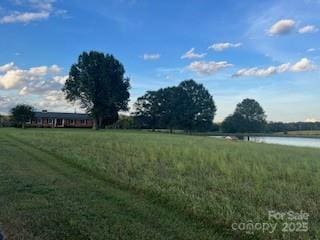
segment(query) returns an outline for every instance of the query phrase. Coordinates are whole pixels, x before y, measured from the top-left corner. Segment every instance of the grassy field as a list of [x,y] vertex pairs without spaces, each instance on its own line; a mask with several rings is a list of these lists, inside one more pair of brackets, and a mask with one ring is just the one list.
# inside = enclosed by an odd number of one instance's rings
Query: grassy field
[[[33,129],[24,130],[10,129],[0,129],[0,232],[4,233],[8,239],[320,239],[320,149],[290,147],[246,142],[235,142],[204,137],[130,131],[109,131]],[[232,230],[233,223],[275,223],[267,217],[270,210],[281,212],[293,211],[298,212],[303,211],[310,214],[307,232],[282,232],[281,221],[273,234],[257,230],[249,234],[239,230]]]

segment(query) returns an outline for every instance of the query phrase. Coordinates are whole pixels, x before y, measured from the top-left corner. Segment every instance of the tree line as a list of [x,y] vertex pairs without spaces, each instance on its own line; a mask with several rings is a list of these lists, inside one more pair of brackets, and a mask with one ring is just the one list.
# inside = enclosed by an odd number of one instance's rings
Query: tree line
[[206,131],[211,130],[216,110],[216,107],[212,97],[207,89],[201,84],[197,83],[192,79],[190,80],[186,80],[182,82],[177,86],[162,88],[156,91],[148,91],[142,96],[138,98],[134,106],[135,110],[133,116],[137,124],[142,128],[149,128],[154,131],[157,128],[164,128],[169,129],[171,133],[175,129],[181,129],[188,132],[193,131]]
[[320,122],[291,122],[287,123],[279,122],[269,122],[266,127],[266,132],[279,132],[298,131],[305,131],[320,130]]
[[[142,96],[138,98],[134,105],[134,109],[130,116],[119,118],[119,111],[127,111],[129,99],[130,79],[125,76],[125,70],[123,64],[112,55],[94,51],[89,52],[84,52],[78,57],[78,61],[72,65],[69,72],[69,76],[62,90],[65,93],[67,101],[79,103],[84,110],[91,115],[94,120],[94,129],[109,127],[126,128],[167,129],[172,133],[176,128],[187,132],[198,131],[219,131],[231,133],[270,132],[297,130],[320,130],[320,123],[267,123],[265,111],[255,99],[245,99],[236,106],[234,113],[226,117],[224,121],[218,125],[213,122],[217,109],[213,98],[209,92],[202,84],[198,83],[191,79],[183,81],[178,85],[147,92]],[[33,116],[33,107],[23,104],[11,109],[11,113],[16,124],[24,127],[25,123]]]

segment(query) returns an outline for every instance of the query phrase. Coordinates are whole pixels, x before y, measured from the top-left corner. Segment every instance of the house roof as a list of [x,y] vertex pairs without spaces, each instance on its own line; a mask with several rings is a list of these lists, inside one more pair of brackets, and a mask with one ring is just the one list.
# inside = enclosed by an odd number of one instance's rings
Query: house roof
[[76,113],[71,113],[53,112],[35,112],[34,115],[35,118],[54,118],[65,119],[78,120],[82,120],[93,119],[88,114]]

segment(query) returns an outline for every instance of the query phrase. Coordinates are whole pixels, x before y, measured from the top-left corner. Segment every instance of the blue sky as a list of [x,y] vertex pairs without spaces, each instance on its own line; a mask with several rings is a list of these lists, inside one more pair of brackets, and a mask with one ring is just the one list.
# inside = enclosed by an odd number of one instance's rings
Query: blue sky
[[127,76],[131,79],[131,105],[134,100],[148,90],[175,85],[183,80],[192,78],[206,86],[213,96],[218,109],[215,121],[221,121],[224,117],[233,112],[236,104],[245,98],[253,98],[259,101],[268,116],[268,120],[277,121],[305,121],[320,120],[320,74],[319,70],[320,60],[320,0],[233,1],[229,0],[219,1],[202,0],[182,1],[98,0],[85,1],[77,0],[1,0],[0,8],[0,113],[5,113],[17,103],[32,103],[36,108],[60,111],[81,111],[77,106],[66,103],[60,90],[65,80],[71,65],[82,51],[95,50],[113,54],[124,64]]

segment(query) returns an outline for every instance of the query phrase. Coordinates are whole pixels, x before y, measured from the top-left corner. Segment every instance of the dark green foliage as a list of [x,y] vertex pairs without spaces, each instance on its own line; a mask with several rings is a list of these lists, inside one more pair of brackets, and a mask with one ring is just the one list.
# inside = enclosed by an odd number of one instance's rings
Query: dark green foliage
[[278,122],[269,122],[266,127],[266,131],[271,132],[276,132],[295,131],[305,131],[320,130],[320,122],[292,122],[288,123]]
[[0,127],[11,127],[15,125],[11,116],[5,116],[1,115],[0,118]]
[[213,123],[210,130],[208,131],[215,132],[220,130],[220,126],[222,125],[215,123]]
[[147,91],[146,94],[141,97],[138,98],[135,104],[135,108],[136,110],[134,114],[135,120],[140,127],[143,128],[150,128],[154,130],[158,125],[159,127],[159,122],[161,110],[159,103],[158,96],[158,92],[156,91]]
[[185,120],[183,115],[183,111],[185,108],[185,102],[187,98],[186,94],[181,87],[168,87],[167,88],[161,89],[157,92],[159,98],[158,99],[161,111],[160,114],[160,118],[159,120],[161,128],[165,128],[169,129],[172,134],[174,128],[178,129],[181,128],[181,123]]
[[210,93],[206,90],[202,84],[198,84],[193,80],[185,80],[176,87],[169,87],[161,89],[157,91],[149,91],[143,96],[138,99],[135,105],[136,110],[135,117],[140,124],[142,128],[167,128],[171,132],[175,129],[182,129],[187,131],[191,131],[195,130],[200,131],[210,130],[213,124],[213,120],[216,110],[214,102]]
[[118,111],[127,109],[129,98],[129,87],[130,89],[129,78],[124,77],[125,70],[122,64],[112,55],[100,53],[95,51],[88,52],[90,53],[84,52],[79,56],[77,63],[72,65],[69,73],[69,77],[66,82],[63,90],[66,94],[66,99],[70,101],[79,101],[82,107],[95,118],[95,126],[100,128],[105,124],[111,124],[118,120]]
[[184,92],[183,99],[181,107],[181,112],[183,121],[180,122],[180,126],[182,129],[190,131],[195,130],[202,130],[211,129],[216,110],[216,106],[215,105],[212,97],[208,91],[202,84],[198,84],[193,80],[187,80],[182,82],[179,86]]
[[236,108],[234,113],[226,118],[222,124],[222,131],[231,133],[238,132],[261,132],[265,130],[266,122],[266,116],[263,109],[258,102],[253,99],[245,99],[240,103],[238,104]]
[[20,127],[25,128],[25,123],[32,119],[33,115],[34,117],[34,112],[33,107],[25,104],[20,104],[15,107],[11,109],[11,112],[13,119],[17,125],[18,126],[22,126]]
[[224,132],[231,133],[242,132],[246,132],[246,124],[245,120],[240,114],[236,113],[235,113],[231,115],[230,115],[222,122],[221,127],[222,131]]
[[118,120],[114,124],[107,126],[108,128],[119,129],[133,129],[138,128],[138,127],[135,122],[135,119],[131,116],[120,115]]

